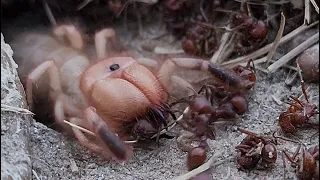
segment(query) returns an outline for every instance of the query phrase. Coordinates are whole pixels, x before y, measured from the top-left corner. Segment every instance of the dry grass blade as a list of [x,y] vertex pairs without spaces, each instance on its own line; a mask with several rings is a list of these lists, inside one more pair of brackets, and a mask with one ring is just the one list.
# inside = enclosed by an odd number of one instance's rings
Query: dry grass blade
[[[177,119],[176,121],[175,121],[166,128],[164,128],[164,129],[160,131],[159,135],[161,135],[171,130],[177,123],[178,122],[182,120],[184,116],[184,115],[188,113],[190,108],[188,106],[183,112]],[[158,133],[154,135],[151,137],[151,139],[157,137]]]
[[[263,6],[272,5],[270,4],[275,5],[280,5],[290,2],[290,0],[285,0],[269,1],[253,0],[249,0],[247,1],[246,2],[246,3],[254,5],[265,5]],[[243,2],[243,0],[235,0],[233,1],[239,2]]]
[[288,85],[292,85],[295,81],[296,78],[298,74],[299,73],[295,71],[297,70],[294,71],[290,70],[285,80],[285,84]]
[[84,128],[69,122],[69,121],[64,120],[64,124],[65,123],[69,125],[74,128],[76,128],[93,136],[94,136],[96,135],[92,132]]
[[224,47],[222,51],[223,52],[218,59],[219,60],[218,63],[221,64],[223,62],[233,53],[234,49],[234,45],[233,45],[235,37],[237,36],[235,35],[237,34],[233,33],[229,41]]
[[314,0],[310,0],[311,3],[314,7],[317,13],[319,14],[319,8],[315,1]]
[[[76,128],[83,132],[85,132],[93,136],[96,136],[94,132],[93,134],[93,132],[86,129],[80,126],[74,124],[68,121],[64,120],[64,124],[65,123],[69,125],[74,128]],[[131,140],[127,141],[123,141],[127,144],[130,144],[135,143],[139,140]]]
[[42,0],[43,6],[45,10],[45,12],[52,26],[55,26],[57,24],[53,14],[47,2],[48,1]]
[[[270,50],[273,45],[273,43],[271,43],[252,53],[248,55],[240,57],[237,58],[224,63],[222,63],[222,65],[228,67],[232,67],[239,64],[239,63],[246,62],[251,59],[255,59],[265,54]],[[299,27],[285,36],[284,36],[280,39],[279,44],[280,45],[287,42],[298,35],[300,33],[318,24],[320,22],[318,21],[315,22],[309,25],[303,25]]]
[[292,59],[318,41],[319,41],[319,32],[317,33],[296,47],[288,53],[279,59],[279,60],[272,64],[267,68],[270,74],[274,72],[279,68],[281,67]]
[[23,114],[29,114],[33,115],[35,114],[27,109],[16,107],[4,104],[1,104],[1,111],[6,111],[18,113]]
[[[227,31],[227,32],[223,34],[220,41],[220,45],[218,49],[214,54],[210,60],[212,64],[213,63],[222,63],[220,62],[219,62],[219,58],[220,58],[223,52],[223,50],[226,45],[228,41],[228,38],[229,40],[232,33],[229,31]],[[226,28],[230,28],[230,24],[229,26]]]
[[304,0],[305,13],[304,14],[305,23],[309,24],[311,20],[310,9],[310,0]]
[[78,172],[79,170],[79,169],[74,159],[70,159],[70,167],[72,172]]
[[267,55],[267,62],[271,62],[270,61],[272,58],[279,44],[279,42],[282,37],[286,21],[286,19],[282,11],[281,13],[281,17],[280,26],[275,39],[271,48],[271,49]]
[[197,168],[187,173],[173,179],[174,180],[187,180],[205,171],[214,166],[216,166],[221,164],[225,161],[220,161],[216,163],[213,163],[218,157],[222,155],[222,153],[221,151],[214,154],[208,161]]
[[171,47],[171,49],[163,47],[155,47],[154,52],[157,54],[175,54],[184,53],[184,50],[182,49],[172,49]]
[[36,180],[41,180],[36,172],[36,170],[35,172],[32,168],[32,173],[35,177]]
[[[263,63],[265,63],[267,61],[267,57],[262,57],[264,58],[261,58],[254,60],[254,64],[257,65]],[[293,66],[287,65],[283,65],[283,67],[291,70],[297,71],[297,68]],[[247,62],[242,62],[244,63],[241,63],[238,65],[245,66],[247,65]],[[266,69],[265,68],[263,72],[266,72],[267,74],[268,70]],[[270,62],[277,62],[274,60],[270,60]],[[255,67],[258,69],[259,69],[259,67]]]

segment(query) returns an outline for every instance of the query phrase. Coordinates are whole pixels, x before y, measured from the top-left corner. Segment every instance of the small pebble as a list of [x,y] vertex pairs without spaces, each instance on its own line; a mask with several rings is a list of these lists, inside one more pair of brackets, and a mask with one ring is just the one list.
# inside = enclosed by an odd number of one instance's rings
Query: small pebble
[[188,152],[187,162],[187,166],[189,171],[194,169],[198,167],[204,163],[206,159],[206,150],[200,147],[196,147],[198,148],[194,148]]
[[319,82],[319,43],[318,43],[301,53],[297,58],[297,62],[301,68],[303,80],[306,82]]

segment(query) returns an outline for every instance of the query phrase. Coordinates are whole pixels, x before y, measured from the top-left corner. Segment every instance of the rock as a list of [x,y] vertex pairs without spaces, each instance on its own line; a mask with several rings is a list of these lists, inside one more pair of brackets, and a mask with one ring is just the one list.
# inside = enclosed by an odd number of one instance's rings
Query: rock
[[29,150],[30,133],[29,129],[32,118],[31,115],[24,114],[21,110],[26,108],[25,94],[21,83],[18,77],[16,69],[17,67],[12,57],[13,52],[10,46],[4,42],[4,38],[1,33],[1,180],[9,180],[31,179],[31,162]]
[[311,47],[306,50],[300,54],[297,58],[297,62],[301,68],[302,74],[304,81],[309,82],[319,82],[319,43]]

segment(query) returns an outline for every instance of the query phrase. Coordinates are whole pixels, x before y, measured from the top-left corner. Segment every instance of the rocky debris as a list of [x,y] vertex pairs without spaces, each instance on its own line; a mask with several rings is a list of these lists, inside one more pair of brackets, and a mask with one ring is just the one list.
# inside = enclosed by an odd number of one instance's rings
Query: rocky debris
[[25,97],[23,87],[18,77],[16,68],[17,67],[12,58],[13,52],[10,46],[4,42],[4,38],[1,33],[1,180],[10,180],[31,179],[31,162],[29,149],[30,135],[30,123],[32,119],[30,115],[25,114],[24,109],[26,107]]

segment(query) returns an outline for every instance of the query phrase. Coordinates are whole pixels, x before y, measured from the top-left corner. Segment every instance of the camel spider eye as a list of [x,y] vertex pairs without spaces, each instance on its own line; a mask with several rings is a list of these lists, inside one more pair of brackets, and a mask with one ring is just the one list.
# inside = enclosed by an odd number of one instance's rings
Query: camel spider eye
[[112,71],[118,70],[120,68],[119,64],[113,64],[111,65],[110,65],[109,69]]

